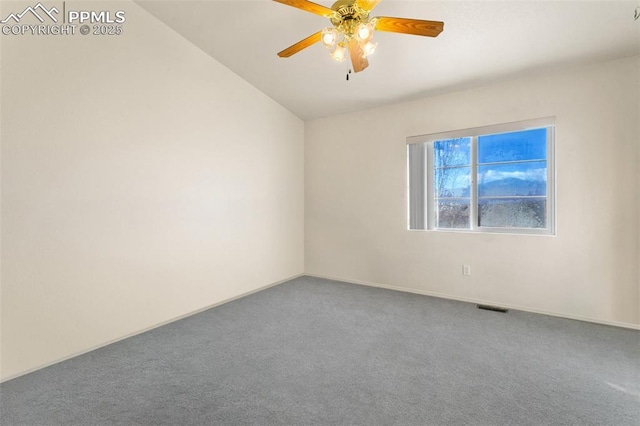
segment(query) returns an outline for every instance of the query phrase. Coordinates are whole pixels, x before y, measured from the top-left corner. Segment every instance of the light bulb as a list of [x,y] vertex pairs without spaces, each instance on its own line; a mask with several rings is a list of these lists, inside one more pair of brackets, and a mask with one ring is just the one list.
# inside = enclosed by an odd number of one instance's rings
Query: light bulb
[[357,38],[362,41],[369,41],[373,34],[373,25],[370,23],[362,23],[358,26],[357,30],[356,35],[357,33]]
[[322,31],[321,39],[324,46],[328,48],[332,48],[335,44],[337,40],[338,36],[338,34],[335,28],[324,28]]
[[346,57],[346,48],[343,44],[338,44],[335,49],[331,54],[332,59],[336,61],[337,62],[341,62],[345,61]]
[[372,55],[375,51],[378,43],[376,42],[371,42],[371,41],[366,43],[363,49],[364,51],[364,57]]

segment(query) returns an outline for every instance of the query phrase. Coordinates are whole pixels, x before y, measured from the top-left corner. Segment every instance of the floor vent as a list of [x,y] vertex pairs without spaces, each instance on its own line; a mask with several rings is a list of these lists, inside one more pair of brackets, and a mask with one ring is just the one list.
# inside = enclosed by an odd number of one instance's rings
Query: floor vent
[[503,313],[507,313],[508,311],[508,309],[500,307],[495,306],[478,304],[477,307],[479,309],[494,311]]

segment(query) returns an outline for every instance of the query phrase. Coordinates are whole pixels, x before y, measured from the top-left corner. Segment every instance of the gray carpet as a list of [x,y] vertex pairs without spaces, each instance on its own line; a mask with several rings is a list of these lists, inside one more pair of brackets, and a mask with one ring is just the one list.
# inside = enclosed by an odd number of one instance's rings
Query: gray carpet
[[471,304],[311,278],[303,277],[2,384],[1,425],[442,425],[640,425],[640,332],[514,311],[505,314],[479,310]]

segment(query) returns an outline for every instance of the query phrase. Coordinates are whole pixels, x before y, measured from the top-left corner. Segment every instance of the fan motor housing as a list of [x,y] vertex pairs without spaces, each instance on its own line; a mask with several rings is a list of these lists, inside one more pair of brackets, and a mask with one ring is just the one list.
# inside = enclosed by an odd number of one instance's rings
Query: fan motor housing
[[368,21],[369,12],[360,8],[355,2],[355,0],[339,0],[332,5],[332,10],[336,11],[330,19],[333,25],[344,33],[350,36],[354,34],[359,24]]

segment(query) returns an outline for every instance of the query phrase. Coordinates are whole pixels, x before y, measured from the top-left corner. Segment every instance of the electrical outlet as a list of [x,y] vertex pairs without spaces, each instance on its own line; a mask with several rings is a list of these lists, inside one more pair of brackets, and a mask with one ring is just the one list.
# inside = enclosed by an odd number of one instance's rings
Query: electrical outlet
[[471,275],[471,266],[467,264],[464,264],[463,267],[463,275],[467,276]]

